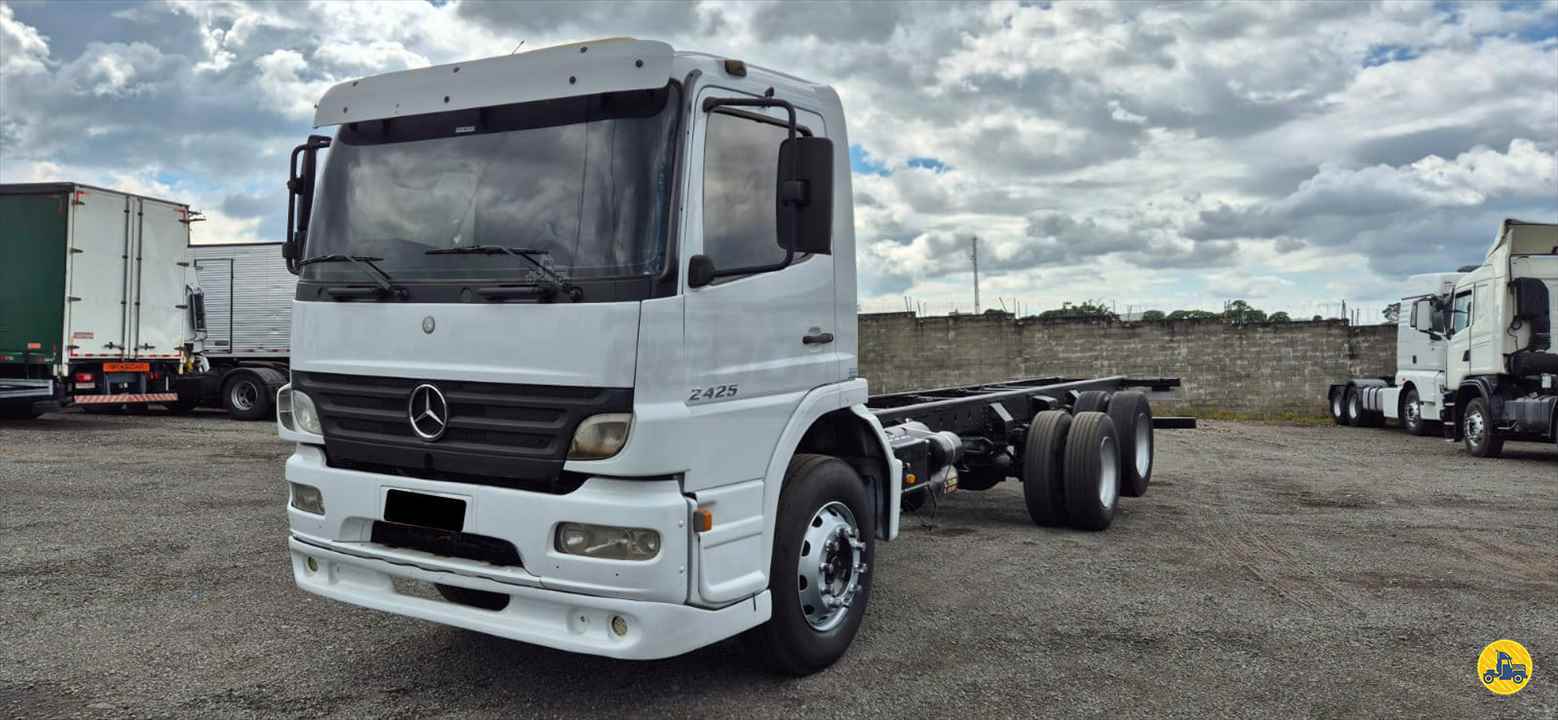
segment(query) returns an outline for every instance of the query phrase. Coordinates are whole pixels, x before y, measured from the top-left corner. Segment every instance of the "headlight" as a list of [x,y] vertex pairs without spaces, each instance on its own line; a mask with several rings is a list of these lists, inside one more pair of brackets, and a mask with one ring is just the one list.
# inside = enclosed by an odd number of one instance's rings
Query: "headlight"
[[324,506],[321,492],[317,487],[298,483],[289,483],[291,491],[291,506],[301,511],[318,515],[324,515]]
[[297,429],[293,414],[292,387],[288,383],[278,390],[276,401],[277,417],[278,421],[286,430],[293,431]]
[[577,460],[591,460],[608,458],[619,452],[626,442],[633,417],[631,413],[613,413],[592,416],[584,420],[579,426],[573,438],[568,454],[568,459]]
[[299,430],[318,435],[322,435],[322,425],[316,408],[312,400],[307,394],[300,391],[292,392],[293,416]]
[[657,531],[641,528],[629,528],[565,522],[558,525],[555,546],[559,552],[597,558],[621,560],[649,560],[658,555],[660,548],[660,536]]

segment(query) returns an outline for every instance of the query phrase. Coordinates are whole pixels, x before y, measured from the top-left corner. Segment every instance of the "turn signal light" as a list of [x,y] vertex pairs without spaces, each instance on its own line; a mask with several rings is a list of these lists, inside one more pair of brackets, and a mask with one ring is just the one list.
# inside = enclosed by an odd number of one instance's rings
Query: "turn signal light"
[[713,522],[712,511],[704,508],[697,508],[692,515],[693,519],[692,521],[693,529],[697,532],[709,532],[712,528]]

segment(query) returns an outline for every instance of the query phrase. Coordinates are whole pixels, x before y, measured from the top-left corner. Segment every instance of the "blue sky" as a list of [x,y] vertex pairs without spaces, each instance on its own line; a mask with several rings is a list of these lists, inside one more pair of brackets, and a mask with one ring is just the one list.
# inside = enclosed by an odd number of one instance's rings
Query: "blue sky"
[[1133,309],[1218,308],[1231,297],[1304,316],[1334,312],[1342,300],[1374,311],[1395,296],[1403,276],[1477,262],[1502,216],[1558,221],[1558,2],[1284,3],[827,4],[744,2],[573,3],[216,1],[45,3],[0,0],[0,181],[70,179],[174,196],[207,211],[200,241],[278,240],[285,208],[281,187],[287,152],[307,134],[312,103],[334,82],[388,71],[605,36],[632,35],[739,58],[835,85],[848,111],[863,308],[902,309],[906,295],[934,312],[973,309],[967,237],[980,237],[983,296],[1039,309],[1091,298]]

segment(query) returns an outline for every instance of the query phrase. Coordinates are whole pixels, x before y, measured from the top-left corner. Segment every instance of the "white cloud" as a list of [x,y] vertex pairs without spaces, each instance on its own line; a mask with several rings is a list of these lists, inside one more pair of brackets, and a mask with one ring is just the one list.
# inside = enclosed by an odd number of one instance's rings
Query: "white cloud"
[[0,3],[0,76],[17,76],[45,71],[49,62],[49,48],[47,39],[34,28],[16,20],[12,8],[4,3]]

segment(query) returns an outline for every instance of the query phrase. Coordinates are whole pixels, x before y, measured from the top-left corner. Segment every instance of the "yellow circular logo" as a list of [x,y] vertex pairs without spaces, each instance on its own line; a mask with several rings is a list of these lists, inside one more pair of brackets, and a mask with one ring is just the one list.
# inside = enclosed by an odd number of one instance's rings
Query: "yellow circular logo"
[[1524,646],[1515,641],[1507,639],[1498,639],[1488,644],[1480,653],[1477,664],[1477,673],[1479,681],[1489,691],[1499,695],[1511,695],[1521,690],[1529,684],[1534,668],[1530,654]]

